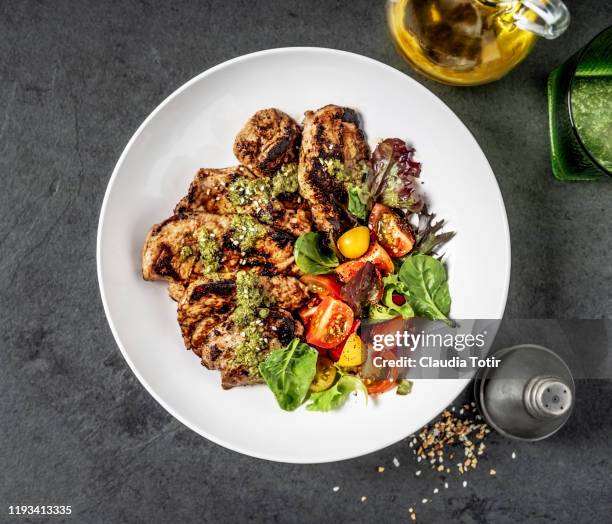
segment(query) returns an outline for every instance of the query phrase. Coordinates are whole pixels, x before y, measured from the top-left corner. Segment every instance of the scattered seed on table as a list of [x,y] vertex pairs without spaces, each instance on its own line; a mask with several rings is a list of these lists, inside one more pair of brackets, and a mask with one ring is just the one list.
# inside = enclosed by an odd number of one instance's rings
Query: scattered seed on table
[[333,491],[336,492],[337,492],[341,489],[340,488],[339,486],[335,486],[334,488],[333,486]]
[[378,472],[381,473],[385,471],[385,467],[383,466],[378,466],[377,469]]
[[393,459],[393,463],[395,467],[399,467],[400,466],[400,462],[399,461],[395,456]]
[[468,482],[464,480],[462,484],[463,487],[465,488],[467,486]]

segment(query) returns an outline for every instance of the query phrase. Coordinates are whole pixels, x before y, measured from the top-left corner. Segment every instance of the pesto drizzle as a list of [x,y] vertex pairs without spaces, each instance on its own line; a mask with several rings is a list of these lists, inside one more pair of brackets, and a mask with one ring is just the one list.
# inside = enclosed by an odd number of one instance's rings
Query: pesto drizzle
[[200,254],[200,258],[202,262],[202,272],[206,274],[216,273],[220,267],[222,255],[219,245],[214,234],[203,228],[198,232],[198,247]]
[[258,375],[258,366],[260,362],[260,352],[266,348],[267,341],[263,336],[263,323],[261,319],[267,317],[269,310],[270,300],[265,293],[256,274],[240,270],[236,275],[236,308],[233,314],[233,320],[241,330],[242,341],[235,349],[234,356],[229,364],[232,368],[244,366],[252,377]]
[[239,246],[242,251],[248,250],[254,247],[257,241],[265,237],[267,231],[266,227],[260,224],[257,220],[250,216],[246,215],[234,215],[231,222],[232,238],[233,242]]

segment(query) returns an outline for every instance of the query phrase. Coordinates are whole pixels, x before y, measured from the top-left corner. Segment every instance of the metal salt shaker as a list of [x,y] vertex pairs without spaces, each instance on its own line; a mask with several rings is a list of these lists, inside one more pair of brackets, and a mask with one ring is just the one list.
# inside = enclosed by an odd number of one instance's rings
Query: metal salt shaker
[[548,349],[538,345],[519,345],[498,351],[493,356],[501,361],[497,368],[484,368],[477,378],[475,384],[475,395],[481,411],[489,425],[503,435],[518,439],[533,441],[544,439],[558,431],[569,418],[574,405],[575,389],[573,378],[569,368],[560,357]]

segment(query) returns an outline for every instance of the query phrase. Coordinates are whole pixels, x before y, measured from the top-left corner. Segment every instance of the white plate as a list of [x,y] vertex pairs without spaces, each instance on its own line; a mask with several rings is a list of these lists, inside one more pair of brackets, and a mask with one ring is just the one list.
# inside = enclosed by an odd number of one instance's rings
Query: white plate
[[402,137],[414,145],[423,164],[422,180],[433,211],[449,220],[449,227],[459,232],[446,249],[454,318],[501,318],[505,307],[510,273],[510,243],[504,204],[492,170],[472,135],[453,112],[426,88],[395,69],[366,57],[334,50],[315,48],[287,48],[259,52],[234,59],[208,70],[185,84],[156,108],[129,141],[114,170],[105,195],[98,229],[97,262],[101,294],[110,327],[126,361],[143,385],[164,408],[189,428],[220,445],[252,456],[285,462],[310,463],[340,460],[372,452],[396,442],[414,432],[438,414],[465,387],[467,380],[419,380],[408,397],[386,394],[365,404],[356,396],[345,408],[333,413],[282,412],[265,385],[222,391],[218,372],[205,370],[194,355],[184,349],[175,316],[175,305],[168,297],[165,283],[143,282],[140,266],[141,247],[149,227],[169,216],[199,167],[219,167],[237,164],[232,152],[233,137],[246,120],[258,109],[275,106],[300,121],[304,111],[333,103],[358,109],[371,145],[383,137]]

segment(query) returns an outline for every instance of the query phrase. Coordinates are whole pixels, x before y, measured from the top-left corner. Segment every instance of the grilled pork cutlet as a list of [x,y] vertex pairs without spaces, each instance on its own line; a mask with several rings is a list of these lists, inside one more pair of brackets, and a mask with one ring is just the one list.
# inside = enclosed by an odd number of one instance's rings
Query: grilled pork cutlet
[[296,236],[311,230],[311,217],[308,205],[295,189],[292,193],[284,192],[277,194],[273,193],[274,188],[269,179],[262,179],[243,166],[236,166],[219,169],[200,169],[191,184],[187,195],[179,201],[174,211],[176,215],[183,216],[202,212],[222,215],[238,213],[252,216],[263,222]]
[[268,274],[282,273],[290,269],[293,263],[293,246],[295,238],[284,231],[259,223],[253,218],[243,215],[220,215],[201,213],[183,218],[174,216],[151,228],[144,244],[142,256],[142,272],[145,280],[166,280],[172,282],[185,284],[192,279],[218,272],[226,273],[249,268]]
[[241,352],[241,348],[246,341],[247,333],[234,322],[231,316],[221,324],[216,326],[206,335],[202,349],[202,362],[208,367],[221,370],[222,388],[227,389],[237,386],[262,383],[262,379],[257,368],[258,364],[272,351],[287,346],[293,338],[302,336],[303,330],[301,323],[294,319],[289,312],[281,309],[270,309],[266,317],[256,320],[263,344],[257,353],[248,353],[246,357]]
[[237,159],[255,173],[265,177],[273,175],[283,165],[297,162],[300,139],[300,126],[289,116],[276,108],[271,108],[258,111],[251,117],[237,135],[234,142],[233,150]]
[[[201,278],[190,283],[177,306],[177,315],[186,348],[194,351],[197,355],[201,355],[201,348],[205,337],[212,328],[226,319],[235,308],[236,288],[236,274],[228,274],[213,278]],[[259,275],[258,281],[263,293],[274,307],[290,311],[298,309],[308,301],[309,297],[306,286],[294,277],[282,275],[268,277]],[[203,363],[210,369],[214,369],[215,365],[213,361],[206,360],[206,356],[203,356]]]
[[330,241],[331,246],[335,248],[335,241],[341,232],[355,225],[355,220],[346,209],[348,198],[348,190],[351,186],[360,184],[369,169],[369,149],[357,114],[354,110],[334,105],[328,105],[314,112],[306,112],[303,127],[298,174],[300,193],[310,203],[313,219],[319,231],[324,232]]

